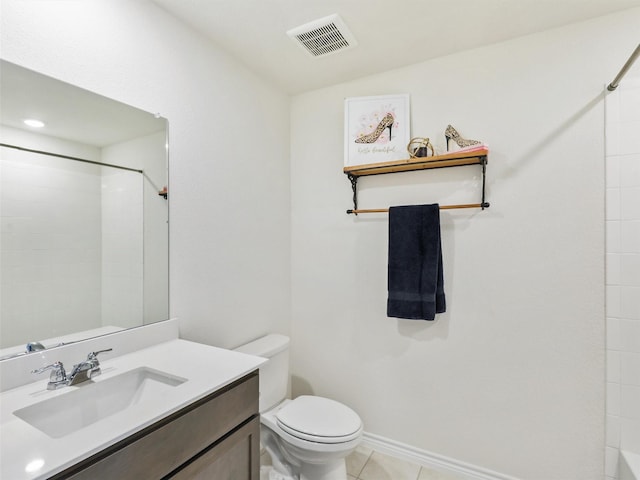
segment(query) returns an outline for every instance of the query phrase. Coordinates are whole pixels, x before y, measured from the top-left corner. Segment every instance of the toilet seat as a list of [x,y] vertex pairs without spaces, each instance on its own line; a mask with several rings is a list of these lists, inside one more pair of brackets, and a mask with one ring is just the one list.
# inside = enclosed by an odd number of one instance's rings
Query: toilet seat
[[333,444],[349,442],[359,437],[362,431],[362,423],[359,416],[351,409],[340,403],[330,399],[314,396],[300,396],[284,405],[275,415],[277,425],[285,432],[299,439],[316,443]]

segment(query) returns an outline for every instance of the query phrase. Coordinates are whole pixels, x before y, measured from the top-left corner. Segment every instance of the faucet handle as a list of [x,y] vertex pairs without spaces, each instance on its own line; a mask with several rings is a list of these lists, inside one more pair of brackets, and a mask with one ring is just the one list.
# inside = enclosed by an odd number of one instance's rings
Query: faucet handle
[[59,361],[54,363],[38,369],[32,370],[32,372],[30,373],[39,374],[49,370],[52,370],[50,375],[49,382],[47,386],[48,390],[53,390],[62,386],[66,385],[67,378],[65,369],[62,362]]
[[64,368],[63,363],[59,361],[52,364],[37,369],[33,369],[31,373],[38,374],[42,373],[48,370],[53,370],[50,375],[51,380],[61,380],[66,378],[66,373]]
[[97,357],[100,353],[108,352],[114,350],[111,348],[103,350],[88,353],[87,362],[89,362],[91,366],[89,377],[93,377],[97,376],[101,374],[100,363]]
[[112,348],[108,348],[108,349],[101,350],[89,353],[87,359],[90,360],[94,360],[94,358],[97,362],[97,358],[98,354],[108,352],[113,350]]

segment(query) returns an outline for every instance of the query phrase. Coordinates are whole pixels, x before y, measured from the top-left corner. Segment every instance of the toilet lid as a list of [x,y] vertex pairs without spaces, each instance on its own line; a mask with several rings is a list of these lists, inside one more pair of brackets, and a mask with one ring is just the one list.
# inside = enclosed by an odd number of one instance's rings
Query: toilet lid
[[288,433],[298,438],[321,443],[338,443],[350,441],[358,436],[362,429],[362,423],[359,416],[351,409],[336,401],[321,397],[313,396],[301,396],[288,403],[276,413],[276,419],[279,426]]

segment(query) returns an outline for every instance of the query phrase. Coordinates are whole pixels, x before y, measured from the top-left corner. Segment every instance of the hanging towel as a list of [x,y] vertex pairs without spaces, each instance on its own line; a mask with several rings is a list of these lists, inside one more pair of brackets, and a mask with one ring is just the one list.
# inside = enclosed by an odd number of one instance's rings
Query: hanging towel
[[439,210],[439,204],[390,207],[389,212],[388,295],[387,316],[396,318],[434,320],[436,313],[443,313],[446,309],[442,265]]

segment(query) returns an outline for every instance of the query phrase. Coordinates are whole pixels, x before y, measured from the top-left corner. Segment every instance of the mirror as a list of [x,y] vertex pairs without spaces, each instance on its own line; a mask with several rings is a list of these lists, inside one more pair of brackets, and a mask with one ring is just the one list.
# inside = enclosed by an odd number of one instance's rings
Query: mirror
[[[162,118],[5,61],[0,61],[0,144],[0,355],[1,359],[25,353],[27,342],[38,342],[46,348],[167,319],[169,314],[168,299],[168,279],[167,120]],[[22,122],[26,119],[41,120],[45,126],[31,128]]]

